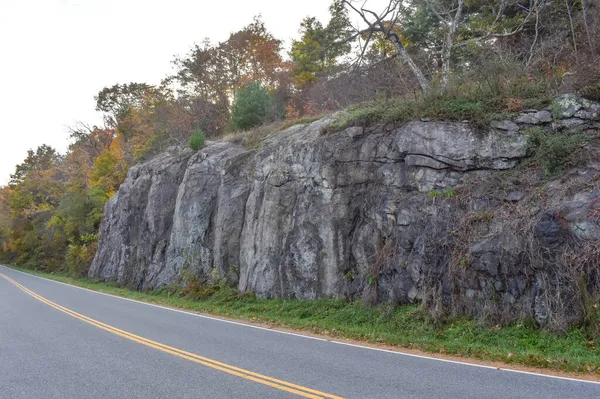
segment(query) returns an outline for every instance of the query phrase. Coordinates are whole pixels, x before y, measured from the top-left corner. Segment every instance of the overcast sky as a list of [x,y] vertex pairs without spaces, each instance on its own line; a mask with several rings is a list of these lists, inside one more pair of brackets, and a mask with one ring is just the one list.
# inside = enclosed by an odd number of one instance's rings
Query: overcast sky
[[308,0],[296,1],[274,0],[31,0],[0,0],[0,124],[2,139],[0,143],[0,185],[6,184],[15,166],[25,158],[27,150],[47,143],[64,153],[68,143],[66,127],[81,121],[91,124],[100,124],[100,115],[94,111],[94,95],[105,86],[133,81],[155,84],[172,71],[170,63],[175,55],[185,55],[193,44],[209,37],[213,42],[226,40],[230,32],[238,30],[251,22],[253,16],[261,13],[268,29],[288,46],[292,37],[296,37],[300,22],[307,15],[317,16],[323,22],[327,21],[329,0]]

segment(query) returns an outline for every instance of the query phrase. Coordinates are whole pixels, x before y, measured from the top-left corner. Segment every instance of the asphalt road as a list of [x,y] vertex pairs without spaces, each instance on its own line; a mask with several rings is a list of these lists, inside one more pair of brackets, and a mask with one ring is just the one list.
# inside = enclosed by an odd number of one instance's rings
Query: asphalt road
[[28,275],[0,266],[0,286],[0,399],[101,398],[317,398],[547,398],[600,398],[600,384],[500,370],[370,349],[223,321],[100,294]]

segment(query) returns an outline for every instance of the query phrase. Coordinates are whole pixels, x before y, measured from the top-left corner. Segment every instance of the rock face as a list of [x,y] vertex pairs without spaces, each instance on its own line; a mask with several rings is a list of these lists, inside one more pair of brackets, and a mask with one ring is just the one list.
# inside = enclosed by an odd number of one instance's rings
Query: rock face
[[[326,118],[308,125],[295,126],[266,138],[258,150],[248,150],[230,142],[213,142],[198,153],[174,149],[130,170],[126,181],[106,206],[97,253],[88,275],[114,281],[142,290],[176,284],[184,269],[207,281],[225,279],[243,291],[251,291],[262,297],[311,299],[321,297],[361,299],[371,303],[388,300],[398,303],[422,301],[433,310],[461,314],[481,315],[491,311],[507,320],[530,316],[544,324],[557,314],[550,295],[567,290],[555,286],[548,264],[571,247],[571,238],[599,243],[600,227],[596,214],[600,214],[599,192],[600,165],[572,171],[570,193],[557,181],[541,182],[534,191],[522,182],[506,187],[505,171],[514,168],[527,153],[527,136],[521,133],[524,123],[546,124],[546,113],[537,111],[528,119],[520,115],[516,121],[505,121],[482,133],[466,123],[434,121],[411,122],[398,126],[353,127],[337,133],[323,133],[331,121]],[[536,196],[542,188],[547,193],[542,205]],[[587,110],[583,105],[574,112]]]

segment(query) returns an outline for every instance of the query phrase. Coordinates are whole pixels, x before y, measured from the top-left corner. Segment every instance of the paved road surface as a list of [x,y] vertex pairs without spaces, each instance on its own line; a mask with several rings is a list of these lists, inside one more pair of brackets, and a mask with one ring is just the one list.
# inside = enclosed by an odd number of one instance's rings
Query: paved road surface
[[430,398],[600,398],[600,384],[589,383],[479,367],[351,346],[198,316],[100,294],[31,276],[0,266],[0,345],[0,399],[170,398],[392,398],[397,399]]

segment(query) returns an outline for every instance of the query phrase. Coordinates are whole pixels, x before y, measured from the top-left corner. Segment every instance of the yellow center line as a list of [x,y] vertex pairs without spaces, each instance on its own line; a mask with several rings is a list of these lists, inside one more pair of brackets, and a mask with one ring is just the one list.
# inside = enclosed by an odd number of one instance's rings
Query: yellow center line
[[60,311],[103,330],[141,344],[184,359],[221,371],[252,381],[298,395],[306,398],[315,399],[344,399],[344,398],[270,377],[208,358],[173,347],[142,337],[101,322],[71,310],[55,303],[33,292],[14,280],[1,273],[0,276],[13,284],[23,291],[42,302]]

